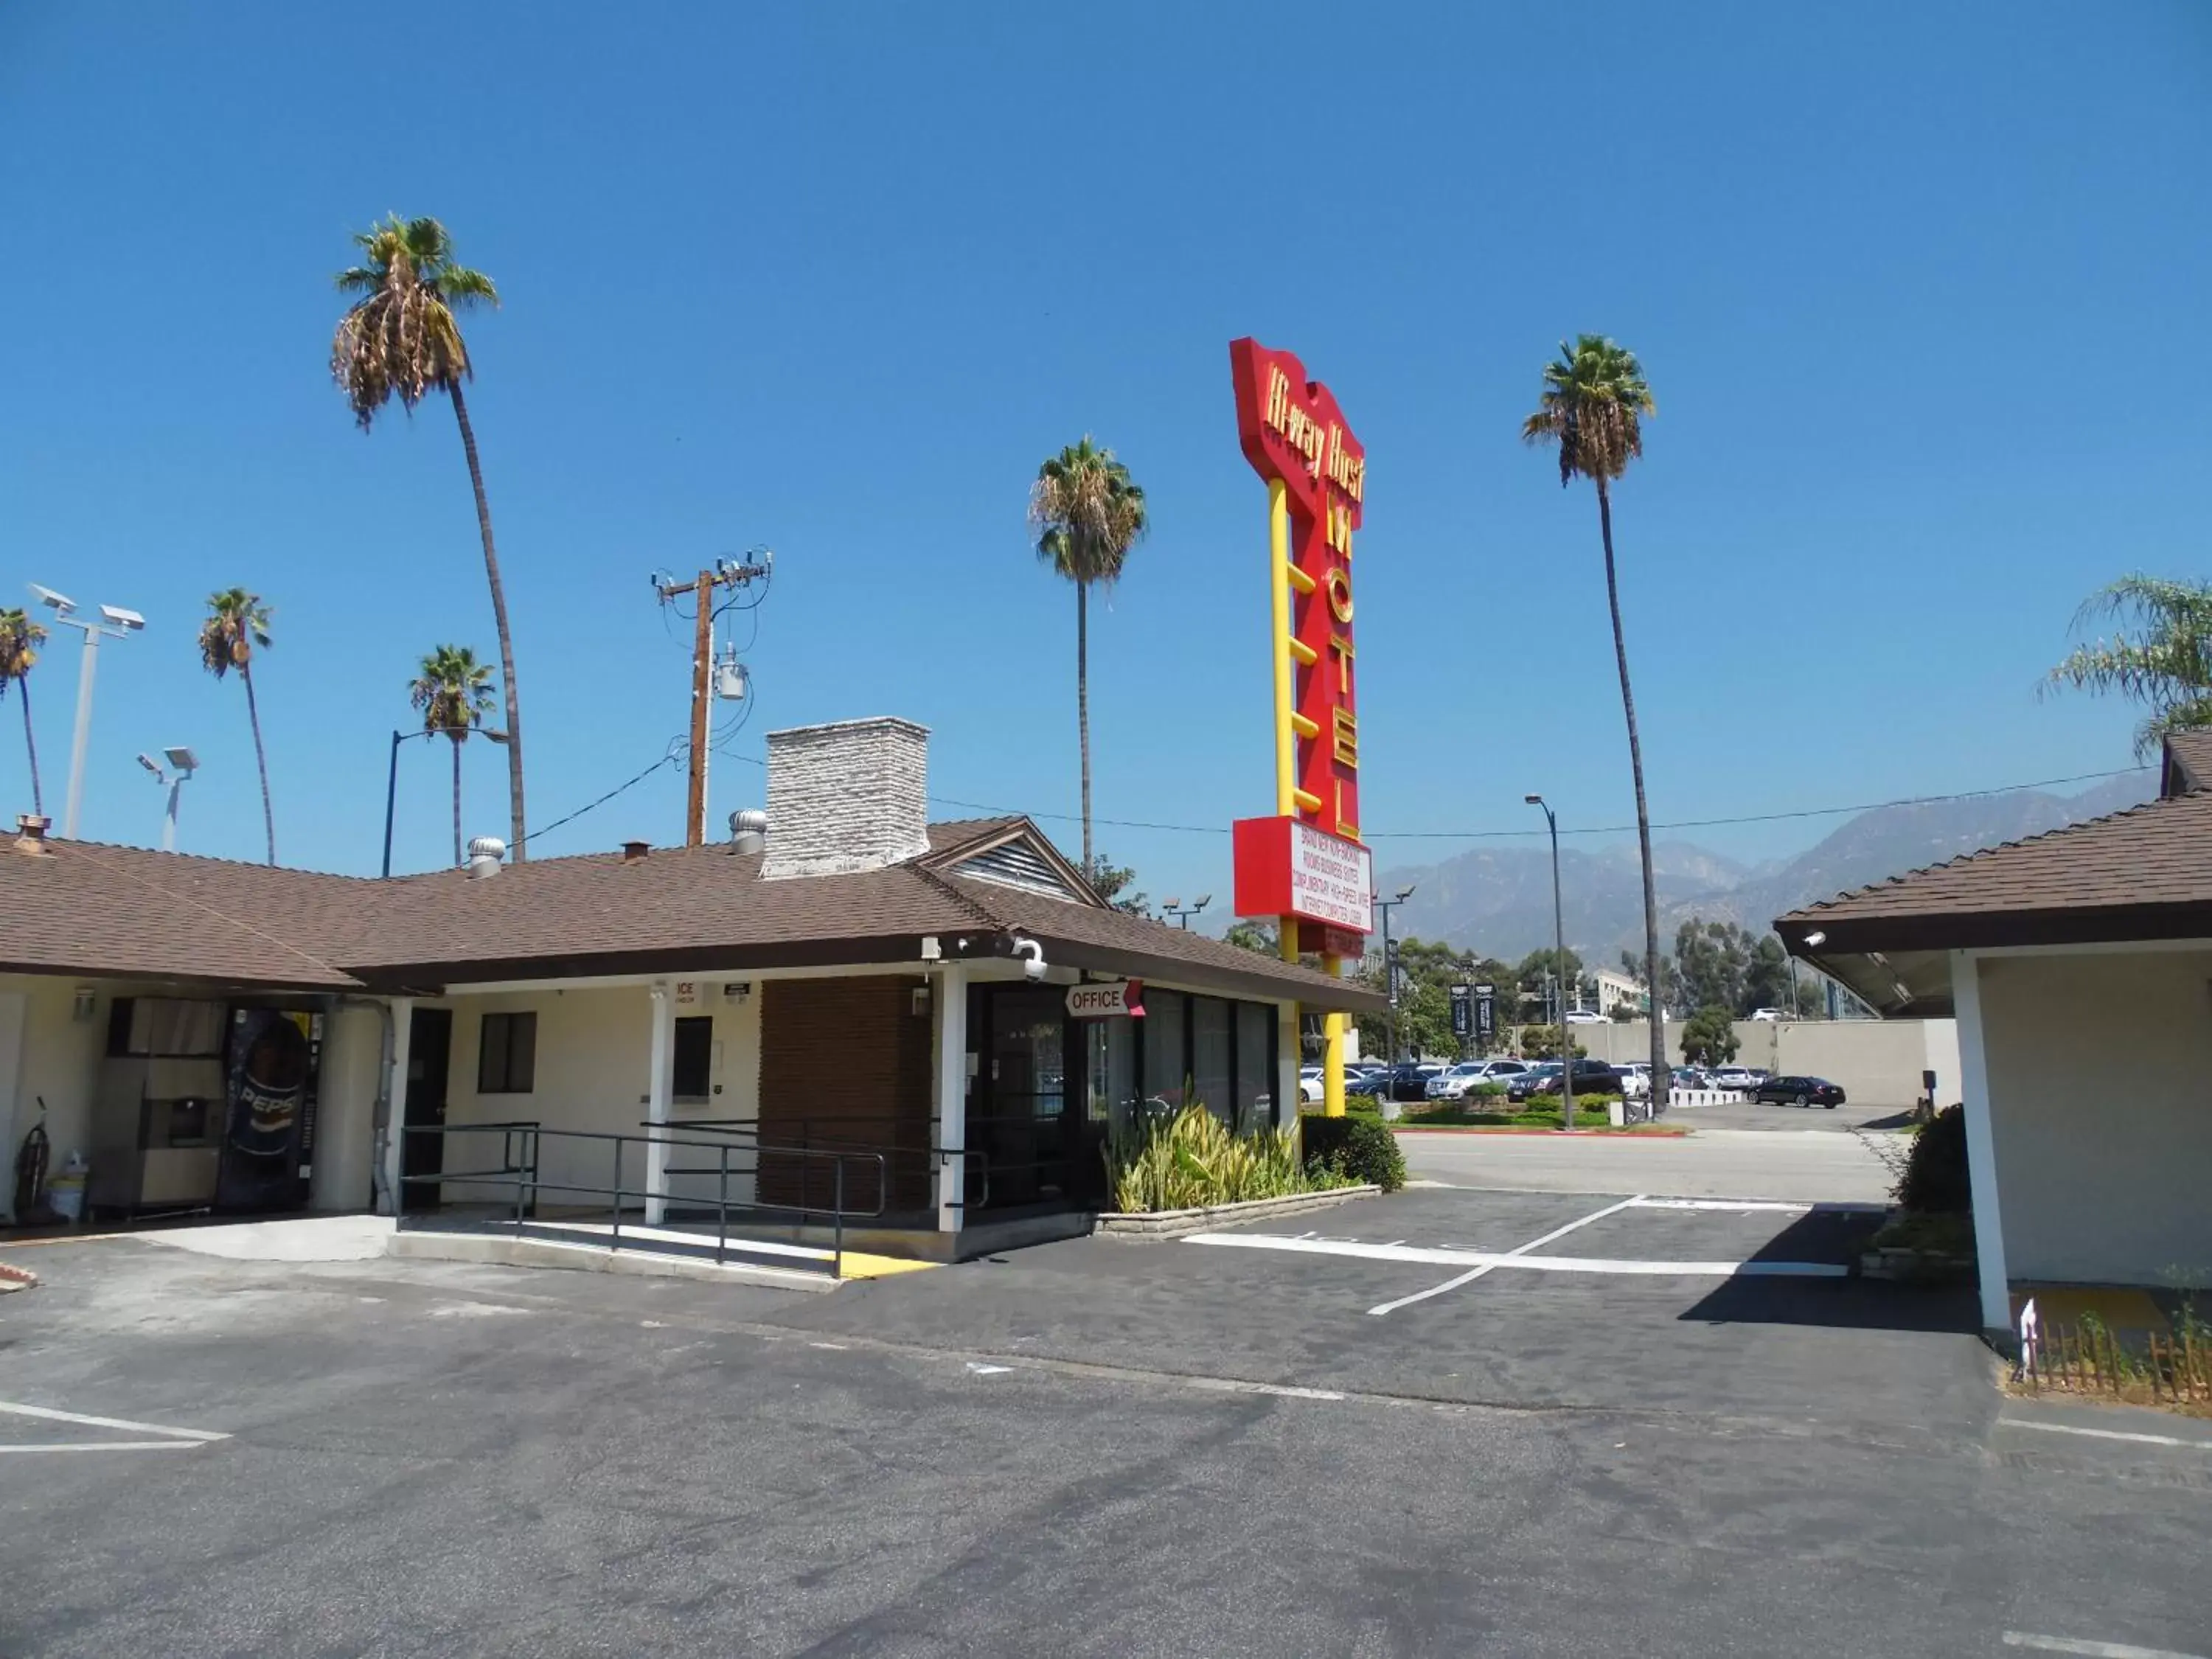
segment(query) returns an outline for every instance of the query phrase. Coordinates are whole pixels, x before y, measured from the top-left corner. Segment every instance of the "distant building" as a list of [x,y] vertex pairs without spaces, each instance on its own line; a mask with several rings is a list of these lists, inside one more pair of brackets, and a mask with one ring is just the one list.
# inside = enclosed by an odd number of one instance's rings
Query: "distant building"
[[1625,1006],[1637,1013],[1649,1013],[1649,1000],[1642,982],[1620,971],[1596,968],[1583,975],[1583,994],[1592,997],[1596,1012],[1610,1015],[1617,1006]]

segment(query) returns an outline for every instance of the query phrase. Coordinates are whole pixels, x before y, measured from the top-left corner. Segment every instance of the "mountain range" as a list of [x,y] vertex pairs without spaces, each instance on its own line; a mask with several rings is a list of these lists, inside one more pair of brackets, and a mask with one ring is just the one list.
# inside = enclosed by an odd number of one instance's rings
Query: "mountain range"
[[[1803,904],[1999,843],[2031,836],[2138,804],[2155,793],[2155,773],[2139,772],[2108,780],[2076,796],[2021,791],[1869,809],[1851,817],[1807,852],[1785,860],[1748,866],[1685,842],[1660,842],[1653,846],[1662,948],[1669,951],[1678,925],[1693,918],[1737,922],[1756,933],[1768,931],[1775,917]],[[1402,866],[1379,871],[1375,886],[1386,895],[1412,885],[1414,894],[1391,915],[1394,936],[1437,941],[1511,962],[1551,944],[1553,934],[1549,846],[1513,846],[1469,851],[1433,864]],[[1637,851],[1632,842],[1589,851],[1563,845],[1559,857],[1565,940],[1587,963],[1612,966],[1624,950],[1640,950],[1642,897]]]

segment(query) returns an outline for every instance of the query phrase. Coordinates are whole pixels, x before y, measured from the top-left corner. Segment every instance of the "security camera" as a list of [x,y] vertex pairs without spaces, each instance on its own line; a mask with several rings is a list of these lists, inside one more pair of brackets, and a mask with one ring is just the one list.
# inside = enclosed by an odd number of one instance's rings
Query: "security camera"
[[1027,980],[1033,981],[1043,980],[1046,973],[1046,965],[1042,957],[1024,960],[1024,974]]

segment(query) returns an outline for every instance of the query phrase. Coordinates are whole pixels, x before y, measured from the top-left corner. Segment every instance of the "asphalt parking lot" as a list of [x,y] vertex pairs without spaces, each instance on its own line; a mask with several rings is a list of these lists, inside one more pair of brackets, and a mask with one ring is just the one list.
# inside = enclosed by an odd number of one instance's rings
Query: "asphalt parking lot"
[[[810,1296],[669,1280],[388,1261],[276,1264],[216,1260],[133,1239],[40,1249],[41,1290],[0,1301],[0,1407],[1,1436],[0,1472],[0,1655],[1996,1655],[2055,1642],[2119,1644],[2045,1651],[2212,1654],[2200,1558],[2212,1497],[2212,1431],[2150,1418],[2168,1443],[2118,1438],[2144,1418],[2002,1401],[1965,1297],[1794,1271],[1847,1259],[1865,1218],[1851,1210],[1627,1205],[1617,1195],[1430,1189],[1223,1233],[1251,1243],[1086,1239]],[[1611,1266],[1528,1267],[1533,1255]]]

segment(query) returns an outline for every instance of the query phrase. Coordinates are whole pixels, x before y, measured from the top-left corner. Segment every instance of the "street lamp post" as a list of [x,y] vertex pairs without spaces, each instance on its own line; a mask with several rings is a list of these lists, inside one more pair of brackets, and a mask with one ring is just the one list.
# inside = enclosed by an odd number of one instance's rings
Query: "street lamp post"
[[1395,1012],[1397,998],[1397,976],[1390,928],[1390,911],[1407,900],[1415,890],[1415,884],[1409,884],[1387,901],[1376,894],[1370,894],[1370,903],[1380,912],[1386,982],[1386,1050],[1384,1063],[1394,1066],[1398,1062],[1395,1029]]
[[1551,844],[1555,927],[1554,981],[1562,988],[1557,1007],[1557,1030],[1562,1071],[1562,1126],[1565,1132],[1572,1132],[1575,1127],[1571,1045],[1568,1042],[1564,1014],[1564,975],[1565,950],[1558,837],[1556,815],[1540,794],[1526,794],[1523,803],[1541,808],[1547,818]]
[[144,618],[137,612],[106,605],[99,605],[100,622],[77,616],[76,604],[66,596],[33,582],[29,589],[40,603],[55,611],[54,623],[80,629],[83,636],[70,770],[62,834],[67,840],[77,837],[88,744],[92,701],[100,641],[104,637],[123,638],[144,628]]
[[383,840],[382,874],[386,878],[391,875],[398,758],[399,744],[410,738],[428,737],[440,734],[434,727],[411,732],[392,731],[388,766],[386,811]]
[[165,757],[175,775],[172,777],[149,755],[142,752],[137,757],[139,763],[154,778],[158,785],[167,783],[167,790],[161,845],[163,852],[173,852],[175,848],[180,788],[195,775],[199,764],[194,751],[186,746],[172,746],[164,750]]
[[1163,902],[1163,915],[1176,919],[1182,930],[1188,931],[1190,917],[1203,911],[1210,902],[1212,895],[1200,894],[1189,907],[1183,907],[1179,897],[1169,897]]

